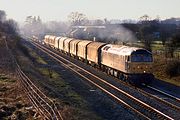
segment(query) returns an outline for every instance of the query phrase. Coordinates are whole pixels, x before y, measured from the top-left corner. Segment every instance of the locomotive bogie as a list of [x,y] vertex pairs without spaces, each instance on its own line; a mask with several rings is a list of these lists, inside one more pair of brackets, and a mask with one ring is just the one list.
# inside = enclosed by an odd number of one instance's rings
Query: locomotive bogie
[[139,86],[143,83],[147,85],[149,85],[152,81],[154,78],[155,77],[151,74],[149,73],[145,73],[147,74],[128,74],[127,77],[128,75],[127,80],[130,84],[136,85],[134,86]]

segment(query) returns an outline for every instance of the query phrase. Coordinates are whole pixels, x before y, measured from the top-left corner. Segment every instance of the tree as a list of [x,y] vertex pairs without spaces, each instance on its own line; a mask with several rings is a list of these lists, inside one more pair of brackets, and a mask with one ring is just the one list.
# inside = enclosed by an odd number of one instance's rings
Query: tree
[[71,25],[75,25],[73,26],[79,25],[83,25],[86,20],[86,16],[82,13],[76,12],[71,12],[69,16],[68,17],[68,18],[71,23]]
[[6,20],[4,24],[6,27],[5,32],[9,34],[15,34],[13,35],[17,34],[19,30],[17,22],[12,19],[8,19],[10,20]]
[[17,35],[18,31],[18,26],[17,22],[12,19],[6,19],[6,12],[2,10],[0,10],[0,32],[7,33],[5,34]]
[[29,36],[35,35],[38,36],[38,35],[43,33],[44,31],[44,25],[42,23],[40,16],[36,17],[37,16],[27,16],[26,18],[24,27],[21,29],[23,32],[25,34]]
[[32,24],[33,22],[33,17],[31,16],[27,16],[25,22],[27,24]]
[[6,19],[6,12],[2,10],[0,10],[0,22],[4,22]]
[[140,38],[144,44],[144,46],[147,50],[151,51],[151,44],[155,37],[154,38],[154,33],[158,31],[160,23],[159,25],[159,19],[150,20],[150,17],[149,16],[145,14],[145,16],[144,14],[141,18],[140,16],[139,27]]
[[168,39],[172,37],[172,33],[175,33],[176,31],[177,26],[174,24],[167,24],[161,23],[159,29],[160,34],[160,38],[164,46],[165,44],[165,43]]
[[150,21],[150,17],[146,14],[142,16],[138,19],[140,19],[140,23],[148,23]]
[[[171,37],[169,41],[166,45],[166,52],[169,53],[171,58],[175,57],[174,56],[174,51],[175,53],[176,49],[180,47],[180,33],[177,33],[173,35],[172,38]],[[167,54],[166,55],[167,57]]]

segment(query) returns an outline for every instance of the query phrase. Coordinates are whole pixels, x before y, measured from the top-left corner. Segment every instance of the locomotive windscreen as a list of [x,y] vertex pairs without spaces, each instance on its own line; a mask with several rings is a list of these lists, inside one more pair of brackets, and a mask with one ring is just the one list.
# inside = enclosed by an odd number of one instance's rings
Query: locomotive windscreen
[[131,57],[131,62],[152,62],[153,61],[152,56],[153,55],[149,52],[145,50],[139,50],[132,52]]

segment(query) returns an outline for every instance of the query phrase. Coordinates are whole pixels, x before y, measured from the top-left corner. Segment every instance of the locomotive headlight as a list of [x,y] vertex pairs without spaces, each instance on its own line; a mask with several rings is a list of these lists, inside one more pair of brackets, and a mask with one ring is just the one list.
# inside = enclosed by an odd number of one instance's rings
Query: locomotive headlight
[[146,73],[146,71],[143,72]]

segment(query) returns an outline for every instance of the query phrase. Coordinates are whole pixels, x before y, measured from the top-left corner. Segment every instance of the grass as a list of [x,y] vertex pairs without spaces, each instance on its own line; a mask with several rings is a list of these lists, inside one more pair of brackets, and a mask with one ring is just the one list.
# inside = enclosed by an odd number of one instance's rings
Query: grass
[[0,74],[0,82],[3,83],[7,82],[5,83],[10,82],[15,82],[15,80],[9,79],[6,75],[2,74]]
[[59,74],[52,70],[50,69],[52,68],[38,68],[38,69],[40,72],[41,73],[46,76],[50,78],[57,79],[59,76]]
[[32,57],[34,57],[38,63],[43,64],[47,64],[47,62],[46,62],[34,52],[31,51],[30,53]]
[[167,61],[160,56],[155,56],[155,59],[153,67],[154,68],[153,72],[154,70],[153,74],[154,74],[156,78],[169,83],[173,84],[177,86],[180,86],[180,75],[169,78],[171,77],[167,75],[166,72],[166,68],[168,64],[167,65]]
[[[57,90],[63,94],[65,100],[68,100],[63,103],[66,103],[74,105],[72,106],[77,106],[81,105],[82,108],[84,106],[82,106],[84,102],[83,98],[74,91],[71,88],[69,84],[64,81],[64,80],[58,72],[53,70],[52,68],[48,66],[47,62],[30,48],[26,47],[28,49],[30,56],[30,58],[35,59],[35,60],[37,63],[38,64],[43,64],[46,66],[42,67],[36,67],[36,70],[46,78],[48,78],[45,80],[49,83],[46,84],[49,84],[53,86],[53,88]],[[50,94],[52,94],[51,92]]]
[[153,51],[160,50],[164,51],[164,46],[161,44],[152,44],[151,47]]
[[41,64],[47,64],[47,62],[41,58],[38,54],[34,52],[34,50],[28,47],[27,48],[30,54],[36,61],[37,62]]
[[[72,91],[69,85],[69,84],[66,83],[63,79],[63,77],[62,79],[60,74],[53,70],[48,69],[50,68],[40,68],[38,69],[40,73],[41,73],[45,76],[49,77],[50,79],[49,81],[53,84],[53,86],[62,92],[65,93],[65,97],[67,98],[72,102],[77,104],[81,104],[83,101],[83,100],[76,92]],[[51,78],[50,78],[49,71],[50,71],[52,75],[51,74]]]

